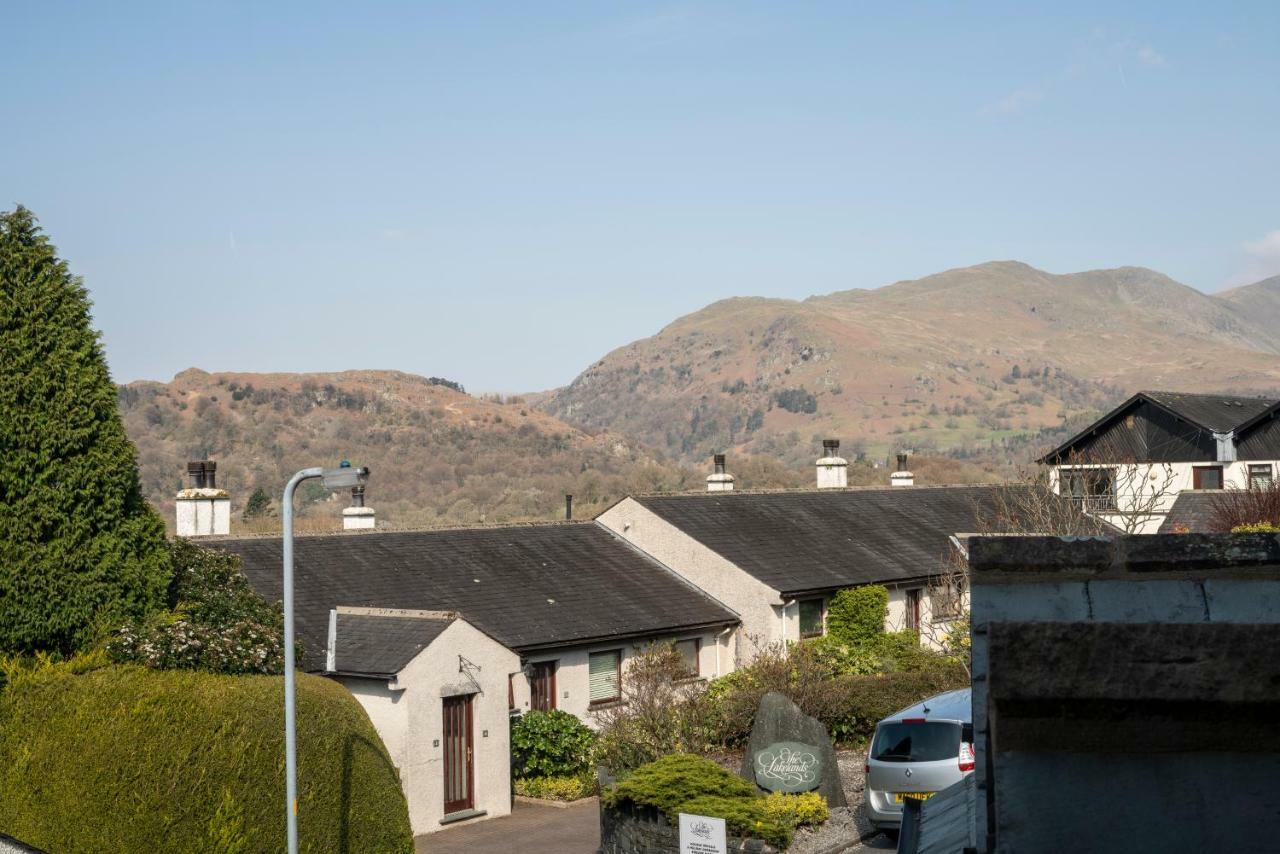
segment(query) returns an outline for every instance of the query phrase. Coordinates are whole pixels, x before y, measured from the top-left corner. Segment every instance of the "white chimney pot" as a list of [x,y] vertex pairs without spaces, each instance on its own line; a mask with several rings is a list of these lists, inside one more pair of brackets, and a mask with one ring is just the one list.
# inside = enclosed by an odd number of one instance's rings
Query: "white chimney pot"
[[824,443],[824,456],[816,461],[817,485],[818,489],[846,488],[848,484],[847,460],[837,455],[839,443],[827,439]]
[[343,530],[371,529],[375,528],[375,512],[373,508],[361,506],[346,507],[342,512],[343,518]]

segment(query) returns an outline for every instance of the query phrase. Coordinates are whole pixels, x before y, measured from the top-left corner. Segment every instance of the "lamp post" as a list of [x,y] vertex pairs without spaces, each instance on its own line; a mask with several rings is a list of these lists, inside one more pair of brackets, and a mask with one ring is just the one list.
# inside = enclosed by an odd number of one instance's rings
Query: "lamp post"
[[330,490],[362,486],[367,482],[370,470],[366,467],[353,467],[345,459],[339,467],[327,469],[319,467],[308,468],[295,473],[284,488],[282,505],[283,521],[283,595],[286,773],[286,809],[288,854],[298,854],[297,830],[296,733],[295,718],[295,651],[293,613],[293,501],[297,486],[305,480],[319,477],[326,488]]

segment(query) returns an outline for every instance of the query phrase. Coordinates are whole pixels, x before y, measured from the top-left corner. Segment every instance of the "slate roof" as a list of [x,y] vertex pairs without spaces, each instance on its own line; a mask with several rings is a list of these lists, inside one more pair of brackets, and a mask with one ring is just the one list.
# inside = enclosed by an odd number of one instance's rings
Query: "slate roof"
[[1199,394],[1159,391],[1148,391],[1139,393],[1168,409],[1183,419],[1216,432],[1228,432],[1259,415],[1277,402],[1276,398],[1266,398],[1211,394]]
[[1213,515],[1215,500],[1220,491],[1216,490],[1186,490],[1179,493],[1166,517],[1162,522],[1157,532],[1161,534],[1174,533],[1212,533],[1210,525]]
[[1214,394],[1159,391],[1140,391],[1084,429],[1041,457],[1037,462],[1051,464],[1060,461],[1062,456],[1084,438],[1108,425],[1139,403],[1145,400],[1165,409],[1184,421],[1210,432],[1224,433],[1233,431],[1252,422],[1280,402],[1274,398],[1269,398]]
[[962,487],[896,487],[877,489],[709,493],[633,497],[644,507],[784,595],[866,584],[921,578],[938,574],[941,559],[950,552],[952,535],[981,531],[981,508],[992,508],[997,486]]
[[[601,638],[671,634],[691,628],[737,623],[737,615],[594,522],[586,522],[427,531],[300,536],[295,539],[295,623],[304,644],[304,664],[309,671],[323,669],[329,609],[349,606],[453,611],[509,648],[519,651],[589,642]],[[251,586],[270,601],[281,600],[281,539],[273,537],[210,541],[207,545],[239,554]]]
[[354,614],[340,611],[336,615],[334,639],[334,672],[340,674],[378,676],[390,678],[396,674],[452,624],[456,618],[452,616],[411,616],[376,614]]

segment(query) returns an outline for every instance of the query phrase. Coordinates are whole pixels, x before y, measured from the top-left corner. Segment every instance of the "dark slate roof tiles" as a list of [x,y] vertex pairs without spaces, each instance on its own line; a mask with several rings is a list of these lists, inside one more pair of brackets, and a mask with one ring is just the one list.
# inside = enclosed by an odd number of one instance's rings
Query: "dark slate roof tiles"
[[[305,665],[314,671],[323,668],[329,609],[341,606],[452,611],[513,650],[587,642],[601,637],[672,633],[685,628],[736,623],[736,615],[592,521],[581,523],[297,537],[294,548],[296,624],[305,649]],[[209,545],[239,554],[252,587],[271,601],[281,600],[281,539],[272,537],[220,541]]]
[[336,616],[334,668],[335,673],[390,677],[395,675],[455,621],[453,617],[435,617],[345,613],[340,610]]
[[926,577],[938,574],[942,560],[949,552],[951,535],[980,531],[980,508],[990,508],[995,498],[995,486],[964,487],[906,487],[867,489],[639,496],[635,501],[782,594]]
[[1140,393],[1170,410],[1185,420],[1217,432],[1228,432],[1259,415],[1277,402],[1275,398],[1267,398],[1212,394],[1169,392],[1163,391],[1147,391]]
[[1211,523],[1213,516],[1216,496],[1220,494],[1217,490],[1203,491],[1186,490],[1179,493],[1167,516],[1162,522],[1157,532],[1161,534],[1174,533],[1212,533]]

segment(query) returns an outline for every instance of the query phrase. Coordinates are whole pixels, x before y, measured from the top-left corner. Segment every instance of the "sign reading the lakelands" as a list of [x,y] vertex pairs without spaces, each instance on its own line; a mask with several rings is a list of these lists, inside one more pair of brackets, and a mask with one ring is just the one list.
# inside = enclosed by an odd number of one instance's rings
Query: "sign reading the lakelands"
[[679,818],[679,830],[680,854],[727,854],[726,824],[725,819],[680,813]]
[[759,786],[773,792],[794,793],[806,792],[818,788],[821,783],[823,770],[820,751],[813,746],[796,742],[776,742],[757,752],[754,757],[755,780]]

